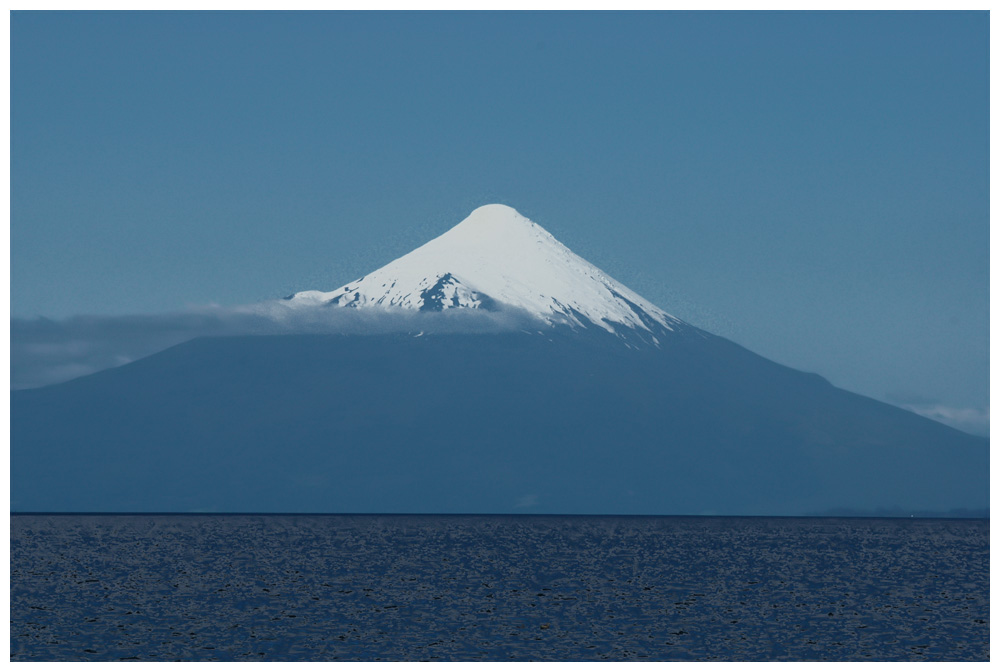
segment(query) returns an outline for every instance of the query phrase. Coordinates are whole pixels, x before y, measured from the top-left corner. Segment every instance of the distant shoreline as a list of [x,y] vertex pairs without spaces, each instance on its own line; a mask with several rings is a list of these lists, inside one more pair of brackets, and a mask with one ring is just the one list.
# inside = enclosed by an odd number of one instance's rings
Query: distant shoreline
[[466,518],[489,517],[552,518],[617,518],[640,519],[654,518],[675,519],[752,519],[775,520],[798,519],[820,520],[824,519],[945,520],[990,520],[989,511],[952,511],[940,513],[927,512],[901,513],[832,513],[779,516],[757,515],[641,514],[568,514],[546,513],[348,513],[246,512],[47,512],[11,511],[10,516],[84,516],[91,517],[106,516],[137,517],[141,516],[158,517],[172,516],[179,517],[241,517],[409,517],[413,518],[430,517],[457,517]]

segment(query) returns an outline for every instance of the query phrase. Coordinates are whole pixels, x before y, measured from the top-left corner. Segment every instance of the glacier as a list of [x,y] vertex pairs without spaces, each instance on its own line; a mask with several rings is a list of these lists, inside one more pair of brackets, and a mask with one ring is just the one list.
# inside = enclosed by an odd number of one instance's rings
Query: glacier
[[684,324],[568,249],[546,230],[506,205],[493,204],[479,207],[452,229],[409,253],[359,279],[331,291],[302,291],[285,298],[286,305],[295,308],[338,307],[361,308],[401,308],[420,311],[463,309],[493,310],[500,304],[522,310],[549,326],[566,325],[581,329],[595,326],[620,335],[629,329],[647,332],[670,331]]

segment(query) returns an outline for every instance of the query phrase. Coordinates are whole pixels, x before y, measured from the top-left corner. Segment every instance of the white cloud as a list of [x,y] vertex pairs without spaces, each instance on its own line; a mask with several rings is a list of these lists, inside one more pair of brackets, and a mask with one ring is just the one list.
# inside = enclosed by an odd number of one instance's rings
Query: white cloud
[[989,408],[970,408],[952,407],[939,404],[908,404],[902,406],[903,408],[963,431],[973,434],[985,436],[989,436]]
[[62,320],[36,319],[11,319],[11,389],[23,389],[61,382],[133,361],[194,338],[204,336],[265,335],[307,333],[355,334],[401,333],[494,333],[538,326],[527,314],[517,310],[483,311],[458,310],[423,313],[408,310],[354,309],[329,307],[293,308],[282,302],[272,301],[235,307],[203,306],[179,312],[150,315],[101,316],[76,316]]

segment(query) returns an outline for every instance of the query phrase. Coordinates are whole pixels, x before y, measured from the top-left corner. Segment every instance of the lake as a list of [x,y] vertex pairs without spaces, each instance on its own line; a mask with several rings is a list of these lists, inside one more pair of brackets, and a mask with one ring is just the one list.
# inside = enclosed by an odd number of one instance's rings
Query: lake
[[420,660],[517,661],[540,660],[989,660],[989,525],[988,520],[564,516],[232,515],[11,515],[11,660]]

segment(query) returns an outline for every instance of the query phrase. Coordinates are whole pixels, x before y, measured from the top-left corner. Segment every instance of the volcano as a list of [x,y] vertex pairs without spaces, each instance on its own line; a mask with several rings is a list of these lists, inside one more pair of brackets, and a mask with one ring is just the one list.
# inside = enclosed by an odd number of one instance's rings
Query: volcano
[[[195,339],[130,364],[49,387],[11,392],[11,502],[14,511],[394,513],[482,513],[800,515],[849,512],[905,515],[985,513],[989,496],[989,442],[886,404],[835,388],[819,376],[784,367],[672,316],[570,251],[542,228],[505,205],[487,205],[432,241],[370,274],[331,291],[302,291],[280,301],[281,311],[364,311],[419,316],[420,330],[364,335],[322,334]],[[508,329],[485,333],[435,333],[433,317],[477,313],[513,314]]]
[[370,274],[330,292],[304,291],[285,298],[290,307],[400,308],[424,312],[463,309],[494,311],[503,308],[520,310],[547,327],[563,325],[578,329],[596,327],[627,340],[637,338],[657,344],[657,335],[686,325],[635,293],[565,247],[548,232],[510,207],[496,204],[479,207],[450,231]]

